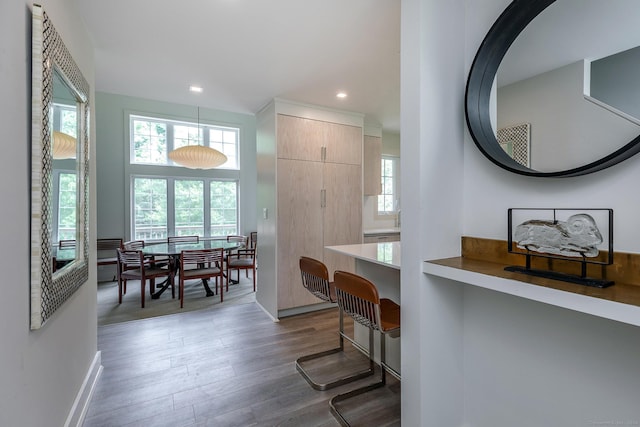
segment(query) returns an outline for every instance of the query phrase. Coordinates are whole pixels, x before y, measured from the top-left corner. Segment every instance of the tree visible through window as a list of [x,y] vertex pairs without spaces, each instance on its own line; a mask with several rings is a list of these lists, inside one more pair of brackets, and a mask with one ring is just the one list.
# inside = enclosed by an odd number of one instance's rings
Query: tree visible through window
[[57,240],[76,240],[76,228],[77,186],[76,173],[60,172],[59,177],[58,205]]
[[[237,181],[227,181],[208,179],[194,179],[133,177],[133,205],[134,217],[132,238],[146,240],[165,239],[169,236],[186,235],[211,236],[224,236],[238,233]],[[173,197],[171,197],[168,188],[173,188]]]
[[130,164],[139,164],[177,166],[168,157],[168,153],[177,148],[190,145],[203,145],[222,151],[229,160],[217,168],[224,169],[239,169],[238,157],[239,141],[239,128],[176,121],[171,120],[130,115],[130,141],[131,147]]

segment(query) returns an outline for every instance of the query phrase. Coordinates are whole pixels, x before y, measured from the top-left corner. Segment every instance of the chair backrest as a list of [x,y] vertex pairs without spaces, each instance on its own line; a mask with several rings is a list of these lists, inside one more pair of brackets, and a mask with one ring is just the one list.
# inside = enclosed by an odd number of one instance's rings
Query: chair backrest
[[253,249],[255,249],[257,246],[257,242],[258,238],[257,235],[257,231],[252,231],[254,232],[250,232],[249,239],[249,247]]
[[130,250],[116,249],[117,253],[118,263],[119,267],[123,269],[140,268],[144,268],[144,258],[142,250]]
[[59,243],[59,248],[63,249],[64,248],[75,248],[76,246],[76,240],[60,240]]
[[123,249],[128,250],[139,250],[144,248],[146,243],[142,240],[131,240],[133,241],[128,241],[123,243]]
[[181,267],[180,271],[181,273],[185,271],[185,266],[190,265],[205,265],[205,267],[212,265],[220,266],[222,262],[224,250],[223,248],[216,248],[212,249],[182,250],[180,260]]
[[313,258],[301,256],[299,262],[303,286],[310,292],[317,297],[328,302],[335,302],[335,297],[331,294],[331,289],[328,270],[325,264]]
[[171,244],[172,243],[198,243],[199,241],[199,236],[195,235],[192,235],[188,236],[171,236],[167,238],[167,242]]
[[236,242],[240,243],[241,247],[247,245],[247,240],[248,242],[247,236],[241,235],[228,235],[227,238],[227,242]]
[[97,251],[114,251],[119,248],[123,248],[123,239],[119,238],[98,238],[97,241]]
[[338,306],[347,314],[360,324],[375,330],[381,330],[380,311],[380,299],[377,289],[373,283],[366,279],[358,275],[352,273],[341,271],[335,271],[334,278]]

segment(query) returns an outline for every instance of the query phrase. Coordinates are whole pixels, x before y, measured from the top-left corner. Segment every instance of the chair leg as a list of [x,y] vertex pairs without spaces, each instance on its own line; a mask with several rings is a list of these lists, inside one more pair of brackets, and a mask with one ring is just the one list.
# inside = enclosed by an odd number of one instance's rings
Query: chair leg
[[[380,381],[335,396],[329,401],[330,410],[340,425],[347,427],[351,425],[348,422],[338,410],[335,404],[348,399],[378,388],[383,387],[386,383],[385,371],[383,367],[384,363],[384,335],[381,333],[381,376]],[[369,355],[370,367],[374,364],[373,360],[374,354],[374,338],[373,329],[369,328]]]
[[184,281],[181,276],[179,283],[179,294],[180,304],[180,308],[183,308],[184,298]]
[[[256,292],[256,271],[254,267],[253,272],[253,291]],[[247,271],[248,273],[248,270]]]
[[[341,425],[347,427],[351,425],[348,422],[338,410],[335,404],[378,388],[380,388],[386,385],[386,334],[380,332],[380,362],[380,377],[379,381],[335,396],[329,401],[330,411]],[[373,330],[370,327],[369,334],[369,347],[370,363],[373,364],[374,350]]]
[[118,278],[118,303],[120,304],[122,303],[123,289],[123,280],[120,278]]
[[337,387],[341,385],[345,384],[370,376],[374,374],[374,366],[371,356],[368,369],[360,371],[327,383],[322,383],[314,381],[302,366],[302,363],[319,358],[344,351],[344,339],[346,336],[344,333],[344,319],[343,312],[340,308],[339,321],[339,346],[335,348],[312,354],[300,357],[295,362],[296,368],[303,377],[314,389],[322,391]]
[[146,280],[143,276],[140,281],[141,285],[140,294],[141,292],[141,308],[145,308],[145,294],[146,288],[145,290],[146,284]]

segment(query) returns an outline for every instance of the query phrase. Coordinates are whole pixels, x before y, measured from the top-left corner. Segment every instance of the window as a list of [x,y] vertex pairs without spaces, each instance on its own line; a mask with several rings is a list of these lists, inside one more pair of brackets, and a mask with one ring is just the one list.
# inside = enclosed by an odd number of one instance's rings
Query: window
[[196,179],[141,177],[133,177],[133,208],[134,214],[132,238],[146,240],[165,239],[169,236],[185,235],[212,236],[224,236],[238,233],[238,218],[237,181],[227,181],[208,178]]
[[77,187],[76,173],[72,172],[59,172],[57,181],[58,185],[57,210],[56,209],[57,218],[57,235],[53,241],[66,240],[76,240],[76,217],[77,195],[76,189]]
[[398,160],[396,157],[386,156],[382,156],[381,167],[382,193],[377,196],[377,212],[378,216],[393,215],[397,213],[397,175],[397,166]]
[[223,152],[228,158],[227,162],[218,168],[223,169],[239,169],[238,153],[239,145],[239,128],[184,122],[166,119],[153,118],[134,115],[130,115],[130,164],[176,166],[168,157],[168,153],[177,148],[189,145],[206,145]]

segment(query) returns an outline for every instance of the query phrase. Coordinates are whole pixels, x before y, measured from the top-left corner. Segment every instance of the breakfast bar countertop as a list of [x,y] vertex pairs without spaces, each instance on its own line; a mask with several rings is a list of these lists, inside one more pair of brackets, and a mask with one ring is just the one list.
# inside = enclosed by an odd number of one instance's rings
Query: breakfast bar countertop
[[401,257],[400,242],[380,242],[376,243],[369,243],[333,246],[326,246],[326,249],[354,257],[354,258],[374,263],[399,270],[401,265]]

